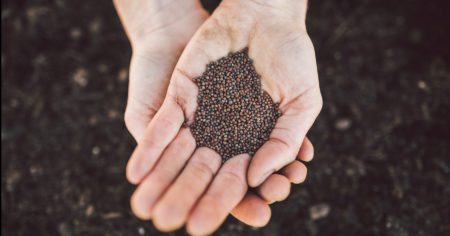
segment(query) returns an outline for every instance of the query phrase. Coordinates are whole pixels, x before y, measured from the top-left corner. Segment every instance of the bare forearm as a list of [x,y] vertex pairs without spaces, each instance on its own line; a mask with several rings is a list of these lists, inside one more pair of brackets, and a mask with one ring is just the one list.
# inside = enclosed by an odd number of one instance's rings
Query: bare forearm
[[142,41],[144,35],[145,37],[151,32],[158,29],[165,29],[169,26],[173,25],[176,22],[193,19],[192,15],[197,15],[203,9],[199,0],[118,0],[113,0],[114,5],[127,35],[133,46]]
[[[305,22],[307,9],[308,0],[248,0],[244,1],[240,0],[223,0],[221,4],[222,8],[229,8],[238,15],[248,15],[254,13],[257,15],[264,16],[257,20],[261,23],[263,21],[267,24],[286,24],[290,25],[293,24],[299,27],[303,30],[306,30]],[[241,9],[247,9],[244,11]]]

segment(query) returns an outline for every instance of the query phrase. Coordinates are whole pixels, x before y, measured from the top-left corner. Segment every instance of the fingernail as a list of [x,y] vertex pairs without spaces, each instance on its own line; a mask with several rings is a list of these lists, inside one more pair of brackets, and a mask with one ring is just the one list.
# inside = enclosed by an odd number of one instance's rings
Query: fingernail
[[268,176],[275,172],[275,170],[273,169],[267,172],[262,176],[258,182],[257,186],[261,185],[266,179]]

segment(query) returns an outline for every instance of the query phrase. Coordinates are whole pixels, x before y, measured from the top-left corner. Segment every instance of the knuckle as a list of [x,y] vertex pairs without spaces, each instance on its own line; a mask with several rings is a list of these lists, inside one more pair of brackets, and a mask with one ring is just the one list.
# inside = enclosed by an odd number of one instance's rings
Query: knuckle
[[284,137],[280,137],[274,136],[270,137],[270,142],[272,142],[273,146],[277,151],[278,152],[285,152],[288,150],[292,150],[293,148],[293,144],[291,140],[294,140],[294,135],[291,134],[291,132],[286,132],[284,135]]
[[204,161],[192,161],[191,166],[192,164],[192,168],[197,175],[202,176],[212,176],[216,173],[215,172],[211,166],[207,163]]
[[171,128],[175,126],[176,126],[176,124],[173,119],[170,119],[170,117],[160,117],[159,121],[158,122],[161,127],[167,128]]
[[188,150],[194,148],[196,144],[195,139],[188,133],[190,132],[186,130],[182,130],[179,135],[178,140],[175,146],[177,146],[175,147],[181,151],[186,150]]
[[[172,180],[173,176],[176,176],[177,173],[173,168],[163,167],[158,170],[160,171],[155,171],[153,176],[151,177],[153,181],[151,182],[155,183],[162,184],[170,183]],[[154,187],[157,185],[153,184],[152,187]]]
[[157,140],[155,138],[148,135],[144,135],[142,138],[140,143],[144,146],[149,149],[157,149],[161,148],[162,144]]
[[224,184],[225,182],[227,186],[246,186],[246,183],[244,178],[240,176],[236,173],[232,171],[227,171],[223,173],[223,178]]
[[206,194],[203,198],[202,200],[208,207],[209,208],[214,210],[215,213],[221,209],[227,209],[227,205],[224,201],[223,198],[215,194]]

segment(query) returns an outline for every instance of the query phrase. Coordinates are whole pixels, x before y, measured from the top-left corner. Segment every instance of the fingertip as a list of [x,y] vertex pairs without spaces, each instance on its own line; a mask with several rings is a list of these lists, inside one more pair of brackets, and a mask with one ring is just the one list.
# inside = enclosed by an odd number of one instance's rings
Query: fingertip
[[293,151],[293,147],[286,142],[278,138],[274,138],[272,137],[257,151],[251,161],[247,175],[248,181],[249,186],[253,187],[257,187],[261,185],[267,178],[269,176],[294,160],[296,155],[297,151]]
[[131,157],[126,167],[126,177],[130,184],[136,185],[140,182],[140,178],[136,173],[133,162],[132,157]]
[[150,207],[145,199],[142,198],[137,191],[135,191],[132,196],[130,200],[130,206],[132,211],[135,216],[142,220],[148,220],[151,218],[151,214]]
[[134,185],[139,184],[145,175],[150,171],[154,164],[156,160],[155,158],[151,158],[154,156],[153,150],[150,149],[141,144],[138,144],[128,161],[126,168],[126,177],[129,182]]
[[154,114],[147,114],[143,115],[142,113],[138,112],[136,108],[135,107],[131,105],[127,105],[127,107],[124,114],[124,122],[127,129],[138,144],[144,135],[146,128],[150,122]]
[[253,227],[260,228],[265,226],[269,223],[271,216],[271,209],[269,205],[266,205],[264,208],[264,212],[260,219],[256,219],[253,221],[251,226]]
[[271,210],[268,204],[262,199],[258,196],[254,194],[249,192],[239,204],[232,210],[231,214],[236,218],[242,222],[248,225],[255,227],[262,227],[266,225],[269,221],[271,217]]
[[260,159],[261,155],[256,154],[251,160],[249,166],[247,174],[247,181],[249,186],[254,188],[257,187],[263,183],[270,175],[276,171],[275,169],[271,168],[273,166],[272,163],[268,163],[265,159],[261,158]]
[[164,232],[168,232],[176,230],[182,226],[184,222],[184,218],[180,215],[176,209],[172,209],[169,207],[161,207],[157,205],[158,206],[155,206],[153,214],[152,221],[155,227],[159,230]]
[[278,174],[272,174],[257,190],[258,192],[263,199],[270,204],[275,203],[273,202],[281,201],[285,199],[289,196],[290,190],[290,186],[291,186],[289,181],[285,176]]
[[288,178],[291,182],[295,184],[299,184],[305,181],[307,174],[307,167],[302,162],[298,161],[294,161],[287,166],[282,169],[281,173]]
[[248,184],[249,186],[254,188],[260,186],[271,174],[275,172],[275,169],[271,169],[262,173],[261,169],[253,168],[250,164],[250,168],[248,172],[247,177]]
[[208,234],[203,232],[205,231],[203,228],[203,223],[196,220],[188,220],[188,222],[186,226],[186,231],[187,231],[189,235],[208,235]]
[[[194,212],[188,220],[186,227],[187,232],[191,235],[208,235],[212,234],[217,227],[217,214],[213,214],[216,212],[212,212],[212,209],[203,209],[200,211],[194,211]],[[221,221],[220,218],[219,221]]]
[[314,149],[313,145],[309,139],[305,137],[304,141],[303,141],[302,145],[298,154],[298,158],[303,161],[308,162],[312,160],[314,156]]

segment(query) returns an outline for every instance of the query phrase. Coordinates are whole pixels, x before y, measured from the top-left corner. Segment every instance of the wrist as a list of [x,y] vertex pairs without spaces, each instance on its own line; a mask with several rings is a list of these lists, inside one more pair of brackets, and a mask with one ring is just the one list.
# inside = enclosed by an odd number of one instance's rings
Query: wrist
[[268,5],[271,6],[279,6],[296,7],[306,7],[306,5],[308,1],[306,0],[252,0],[251,2]]
[[113,0],[116,9],[123,26],[133,48],[137,45],[145,43],[146,39],[152,35],[154,31],[164,32],[167,28],[171,27],[175,24],[179,24],[183,21],[192,19],[200,16],[203,17],[202,12],[203,9],[199,0],[135,0],[131,1],[127,0]]
[[291,17],[291,19],[293,19],[304,22],[306,17],[307,5],[308,0],[254,0],[250,2],[252,2],[257,4],[258,5],[264,5],[264,6],[272,8],[274,10],[280,10]]
[[305,21],[306,17],[307,7],[308,0],[244,0],[223,0],[222,3],[225,7],[226,6],[233,8],[235,12],[241,12],[241,14],[247,14],[247,11],[250,10],[265,18],[269,20],[276,19],[280,22],[289,24],[290,23],[300,24],[305,31]]

